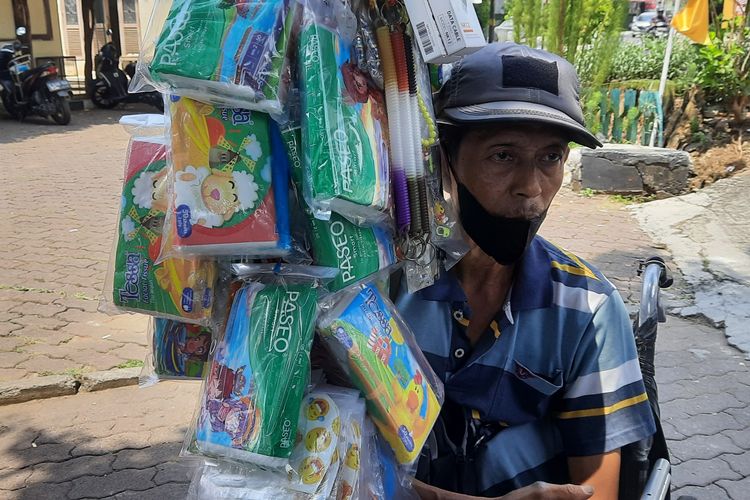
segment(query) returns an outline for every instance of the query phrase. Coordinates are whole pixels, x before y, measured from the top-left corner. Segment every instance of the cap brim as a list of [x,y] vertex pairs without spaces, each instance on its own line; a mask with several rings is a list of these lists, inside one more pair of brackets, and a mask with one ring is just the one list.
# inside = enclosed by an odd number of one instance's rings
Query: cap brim
[[569,140],[590,148],[603,147],[602,143],[582,125],[558,110],[541,104],[518,101],[500,101],[468,106],[449,108],[445,108],[438,119],[438,123],[453,124],[475,124],[481,122],[522,122],[545,123],[560,129],[569,134]]

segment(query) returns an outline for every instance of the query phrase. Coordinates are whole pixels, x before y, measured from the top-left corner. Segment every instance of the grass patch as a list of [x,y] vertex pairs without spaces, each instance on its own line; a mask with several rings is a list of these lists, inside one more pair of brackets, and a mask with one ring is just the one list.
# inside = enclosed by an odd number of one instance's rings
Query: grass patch
[[116,366],[116,368],[128,368],[143,367],[144,364],[142,360],[130,359]]
[[16,285],[8,285],[0,284],[0,290],[11,290],[25,292],[33,292],[55,294],[63,294],[62,292],[50,289],[39,288],[27,287]]
[[612,202],[623,204],[636,204],[648,202],[654,200],[656,196],[650,195],[612,195],[608,197]]
[[589,198],[593,197],[596,193],[593,189],[589,188],[583,188],[579,191],[579,195],[583,196],[584,197]]
[[68,375],[73,377],[77,379],[81,378],[85,371],[84,367],[75,367],[77,368],[72,368],[65,370],[62,374]]
[[96,297],[93,297],[89,296],[82,292],[78,292],[73,295],[76,299],[92,301],[95,301],[100,300]]

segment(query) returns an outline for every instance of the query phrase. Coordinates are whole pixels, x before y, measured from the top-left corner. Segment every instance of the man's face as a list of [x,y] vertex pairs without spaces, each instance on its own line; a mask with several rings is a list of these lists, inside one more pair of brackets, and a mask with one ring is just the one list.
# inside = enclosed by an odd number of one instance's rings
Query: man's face
[[[556,130],[537,125],[521,124],[491,124],[485,128],[472,130],[464,135],[456,158],[451,159],[454,173],[485,209],[495,216],[530,219],[538,216],[548,208],[562,184],[563,166],[569,151],[567,139]],[[454,184],[451,193],[454,200],[458,198]]]

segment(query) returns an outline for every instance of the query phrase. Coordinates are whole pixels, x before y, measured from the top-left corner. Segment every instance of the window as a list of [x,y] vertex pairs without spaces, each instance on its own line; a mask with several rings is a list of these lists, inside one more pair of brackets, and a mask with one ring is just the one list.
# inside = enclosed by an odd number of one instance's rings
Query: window
[[78,11],[77,0],[65,0],[64,6],[65,8],[65,17],[67,26],[78,26]]
[[96,24],[104,24],[104,5],[103,0],[95,0],[94,5],[94,18]]
[[123,19],[125,24],[137,24],[137,19],[136,0],[123,0]]

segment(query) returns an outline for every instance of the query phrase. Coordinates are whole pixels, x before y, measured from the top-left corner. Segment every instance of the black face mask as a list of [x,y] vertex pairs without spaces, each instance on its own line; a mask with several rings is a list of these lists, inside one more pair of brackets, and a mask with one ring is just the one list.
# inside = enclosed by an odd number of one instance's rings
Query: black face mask
[[519,261],[529,246],[546,216],[546,210],[540,215],[532,219],[510,218],[495,216],[487,212],[486,210],[463,184],[457,181],[458,195],[460,207],[460,212],[459,216],[464,230],[471,239],[478,245],[480,249],[493,258],[501,265],[510,265]]

